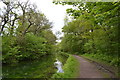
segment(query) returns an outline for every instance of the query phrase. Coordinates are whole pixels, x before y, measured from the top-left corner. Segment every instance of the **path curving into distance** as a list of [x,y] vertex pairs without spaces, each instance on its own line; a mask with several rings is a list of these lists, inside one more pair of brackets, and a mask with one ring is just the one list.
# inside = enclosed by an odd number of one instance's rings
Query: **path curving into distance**
[[[96,65],[91,62],[87,60],[82,57],[76,55],[72,55],[79,60],[80,64],[80,76],[77,77],[80,78],[109,78],[109,76],[105,76],[104,72],[102,72],[98,69]],[[108,74],[107,73],[107,75],[108,75]]]

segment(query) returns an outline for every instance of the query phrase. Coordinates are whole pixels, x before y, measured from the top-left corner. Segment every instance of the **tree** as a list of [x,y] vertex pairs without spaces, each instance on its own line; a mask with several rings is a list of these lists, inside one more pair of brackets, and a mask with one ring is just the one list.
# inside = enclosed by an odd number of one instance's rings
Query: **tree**
[[[77,8],[71,8],[66,10],[66,11],[68,15],[73,17],[74,19],[74,20],[65,25],[63,29],[64,35],[64,36],[62,40],[61,45],[63,45],[63,49],[64,48],[70,52],[75,46],[76,49],[76,51],[79,46],[81,48],[78,50],[82,49],[83,52],[87,53],[91,53],[98,54],[96,53],[111,55],[117,55],[118,53],[118,44],[119,46],[118,39],[118,30],[119,18],[120,18],[119,14],[118,14],[120,10],[119,9],[120,2],[86,2],[82,3],[78,2],[64,2],[60,1],[58,2],[53,2],[56,4],[60,4],[64,5],[69,4],[67,5],[72,5]],[[75,37],[76,35],[80,35],[82,36],[78,36],[78,40],[76,40],[73,48],[72,46],[73,46],[72,41],[74,41],[73,35]],[[85,22],[88,21],[90,21],[86,23],[91,23],[91,27],[88,27]],[[79,43],[76,43],[81,41],[83,43],[79,45],[75,45]],[[82,26],[80,29],[80,25],[81,23],[84,28],[82,30]],[[84,19],[80,20],[81,16]],[[80,46],[83,44],[83,46],[81,47]],[[80,51],[77,52],[81,53]],[[75,52],[74,49],[73,51]],[[78,20],[78,24],[77,22]],[[71,46],[72,48],[70,48]]]
[[69,52],[73,52],[71,53],[76,52],[83,52],[83,46],[86,41],[87,41],[87,36],[91,33],[89,32],[92,28],[92,22],[89,20],[83,18],[85,17],[80,17],[80,18],[68,23],[68,24],[63,27],[63,31],[65,35],[63,39],[62,38],[62,42],[61,42],[63,46],[62,47],[66,49],[65,51]]
[[45,15],[36,9],[37,8],[36,5],[30,4],[29,1],[25,2],[22,2],[18,1],[12,2],[11,0],[8,2],[1,1],[5,4],[5,9],[2,9],[1,7],[2,12],[0,15],[1,21],[2,19],[1,28],[0,26],[1,31],[0,33],[3,41],[2,42],[2,52],[3,56],[2,58],[3,64],[12,64],[20,62],[18,61],[27,60],[33,60],[38,59],[42,56],[44,56],[48,54],[52,54],[54,52],[53,48],[53,44],[54,46],[56,42],[56,37],[51,30],[52,26],[52,23],[47,19]]
[[1,18],[0,16],[1,20],[1,26],[0,30],[1,28],[0,32],[0,36],[2,34],[5,28],[8,28],[10,32],[10,35],[13,35],[14,26],[16,21],[18,18],[16,12],[15,14],[15,9],[18,8],[18,5],[16,5],[16,2],[12,2],[8,1],[9,2],[2,1],[5,5],[4,9],[3,14],[0,14]]

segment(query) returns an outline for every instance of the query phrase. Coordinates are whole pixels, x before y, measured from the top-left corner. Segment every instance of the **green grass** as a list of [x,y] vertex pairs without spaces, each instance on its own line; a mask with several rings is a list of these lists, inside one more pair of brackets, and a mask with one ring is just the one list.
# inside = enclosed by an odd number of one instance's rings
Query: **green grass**
[[79,72],[79,62],[78,61],[74,56],[70,55],[66,62],[66,65],[65,63],[63,67],[64,73],[56,73],[51,77],[54,78],[76,78],[78,76]]

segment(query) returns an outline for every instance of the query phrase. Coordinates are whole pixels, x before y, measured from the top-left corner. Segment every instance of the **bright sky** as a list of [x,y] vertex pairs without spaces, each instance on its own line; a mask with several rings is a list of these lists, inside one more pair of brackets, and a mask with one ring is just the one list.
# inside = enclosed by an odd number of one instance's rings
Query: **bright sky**
[[58,31],[62,31],[62,27],[64,26],[64,19],[66,14],[66,10],[67,8],[71,8],[73,6],[67,5],[64,6],[60,5],[56,5],[52,3],[52,0],[30,0],[31,2],[32,3],[37,5],[38,9],[44,13],[51,23],[52,21],[53,23],[53,29],[52,30],[54,34]]

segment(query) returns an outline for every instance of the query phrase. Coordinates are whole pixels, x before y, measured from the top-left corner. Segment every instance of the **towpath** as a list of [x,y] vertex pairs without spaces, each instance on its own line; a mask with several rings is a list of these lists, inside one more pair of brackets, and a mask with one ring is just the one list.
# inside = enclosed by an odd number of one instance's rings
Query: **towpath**
[[102,71],[93,63],[87,60],[82,57],[76,55],[72,55],[76,57],[74,58],[77,58],[79,60],[80,64],[80,76],[77,78],[110,78],[109,73],[106,73]]

